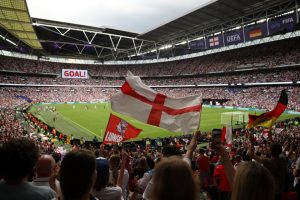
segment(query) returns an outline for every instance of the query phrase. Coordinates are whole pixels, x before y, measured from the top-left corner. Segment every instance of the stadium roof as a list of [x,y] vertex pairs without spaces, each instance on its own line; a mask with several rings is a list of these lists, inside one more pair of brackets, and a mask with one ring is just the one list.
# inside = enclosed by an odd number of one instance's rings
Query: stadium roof
[[32,26],[31,21],[25,0],[1,0],[0,3],[0,25],[10,33],[25,43],[29,46],[34,49],[42,49],[42,47],[36,35]]
[[288,2],[290,1],[278,0],[219,0],[203,7],[195,10],[181,17],[161,26],[160,26],[153,30],[139,36],[139,38],[154,40],[158,42],[163,42],[167,40],[175,39],[181,36],[185,36],[206,29],[206,28],[222,24],[229,22],[234,19],[247,16],[259,11],[263,11],[271,6],[280,5],[284,2]]
[[[211,34],[222,30],[226,30],[243,24],[252,22],[259,19],[266,18],[266,15],[271,16],[294,8],[296,3],[300,0],[229,0],[218,0],[193,11],[168,23],[162,25],[146,33],[140,34],[102,27],[98,28],[82,25],[32,18],[33,26],[39,41],[42,44],[43,50],[39,51],[40,55],[51,56],[77,57],[97,59],[102,61],[107,60],[118,60],[127,59],[132,55],[138,55],[142,52],[149,52],[162,47],[168,44],[174,45],[185,40],[192,40],[200,36]],[[25,41],[23,37],[13,34],[19,39]],[[23,24],[20,19],[15,20]]]

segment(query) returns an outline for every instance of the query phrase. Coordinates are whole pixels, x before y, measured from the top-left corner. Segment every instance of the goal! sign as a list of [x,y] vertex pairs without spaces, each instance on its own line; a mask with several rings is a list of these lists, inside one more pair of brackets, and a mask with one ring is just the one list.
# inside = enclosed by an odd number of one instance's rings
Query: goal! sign
[[76,78],[87,79],[88,77],[88,72],[87,70],[83,70],[69,69],[62,69],[62,78]]

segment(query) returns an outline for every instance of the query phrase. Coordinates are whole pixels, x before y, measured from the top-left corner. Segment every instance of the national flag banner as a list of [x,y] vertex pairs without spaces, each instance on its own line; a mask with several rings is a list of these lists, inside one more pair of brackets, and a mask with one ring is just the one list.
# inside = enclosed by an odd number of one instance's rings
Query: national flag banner
[[226,126],[223,126],[221,134],[221,140],[224,144],[226,140]]
[[249,115],[249,119],[247,127],[248,129],[252,128],[256,126],[260,126],[265,127],[271,129],[274,123],[278,118],[285,110],[287,108],[288,102],[288,98],[287,94],[285,90],[282,90],[279,100],[276,106],[272,111],[264,113],[258,116],[254,115]]
[[135,76],[128,72],[125,83],[121,86],[121,92],[116,95],[112,96],[111,101],[112,110],[132,117],[138,120],[151,125],[156,126],[175,132],[179,132],[190,133],[198,128],[200,117],[200,112],[202,108],[202,100],[200,96],[190,96],[178,98],[173,98],[157,92],[144,84],[138,76]]
[[222,130],[221,137],[221,141],[226,144],[228,145],[232,144],[232,126],[229,124],[228,123],[225,127],[224,125]]
[[258,29],[251,30],[249,33],[249,37],[252,38],[254,38],[262,36],[262,31],[259,27]]
[[135,127],[124,120],[120,118],[115,115],[111,114],[109,119],[107,127],[105,133],[103,141],[104,144],[112,144],[119,143],[125,141],[129,139],[135,138],[139,135],[142,130]]
[[215,37],[213,37],[209,39],[209,43],[210,47],[217,46],[220,44],[219,39],[219,37],[217,36]]

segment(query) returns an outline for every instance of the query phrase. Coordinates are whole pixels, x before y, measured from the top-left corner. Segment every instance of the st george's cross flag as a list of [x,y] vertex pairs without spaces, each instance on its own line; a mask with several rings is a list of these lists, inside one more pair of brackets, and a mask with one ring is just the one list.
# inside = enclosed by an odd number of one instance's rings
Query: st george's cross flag
[[119,143],[125,141],[129,139],[135,138],[139,135],[142,130],[137,128],[130,124],[126,121],[120,118],[115,115],[111,114],[109,119],[108,123],[103,140],[103,143],[106,144],[112,144]]
[[151,125],[156,126],[175,132],[179,132],[190,133],[198,128],[200,116],[200,112],[202,108],[202,104],[200,96],[190,96],[178,98],[173,98],[157,92],[144,84],[138,76],[135,76],[128,72],[125,83],[121,86],[121,92],[116,95],[112,96],[111,101],[112,110],[132,117],[138,120]]

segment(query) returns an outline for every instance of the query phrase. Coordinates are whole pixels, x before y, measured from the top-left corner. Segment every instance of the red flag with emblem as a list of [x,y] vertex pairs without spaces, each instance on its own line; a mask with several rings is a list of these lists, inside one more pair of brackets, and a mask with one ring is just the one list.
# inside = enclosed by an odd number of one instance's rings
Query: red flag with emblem
[[197,129],[199,125],[200,116],[200,112],[202,108],[201,100],[200,96],[190,96],[178,98],[174,98],[157,92],[144,84],[138,76],[133,76],[130,72],[126,78],[126,82],[122,85],[121,92],[111,98],[112,110],[132,117],[140,121],[175,132],[183,131],[185,133],[189,133]]
[[106,144],[113,144],[125,141],[129,139],[135,138],[139,135],[142,130],[135,127],[124,120],[112,114],[111,113],[108,123],[103,140],[103,143]]

